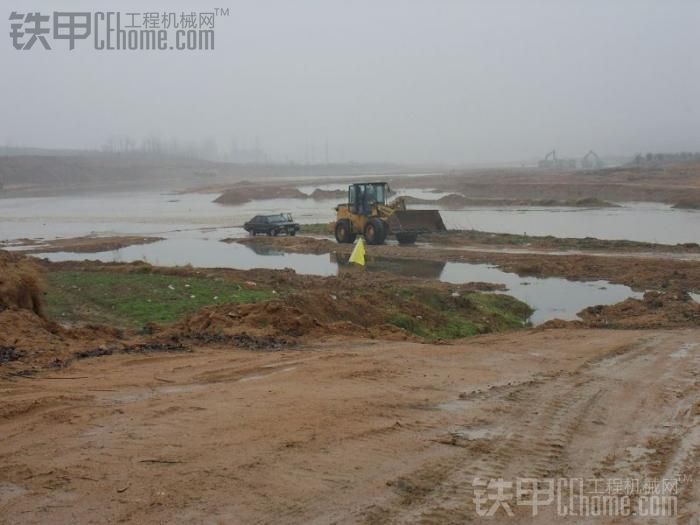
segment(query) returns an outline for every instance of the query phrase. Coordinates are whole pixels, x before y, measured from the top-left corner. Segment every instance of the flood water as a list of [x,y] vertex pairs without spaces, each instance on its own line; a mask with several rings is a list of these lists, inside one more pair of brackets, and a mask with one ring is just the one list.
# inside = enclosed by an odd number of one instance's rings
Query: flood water
[[[260,200],[237,206],[224,206],[213,203],[217,194],[184,194],[142,192],[34,198],[0,198],[0,241],[24,238],[47,239],[88,235],[118,235],[123,234],[156,235],[167,239],[156,243],[93,254],[56,253],[45,255],[53,261],[85,259],[128,262],[142,260],[159,266],[188,265],[203,267],[294,269],[299,273],[329,276],[339,272],[339,264],[329,254],[321,255],[281,253],[256,253],[243,245],[220,243],[221,238],[243,236],[242,223],[255,215],[290,211],[299,223],[332,222],[338,200],[288,199]],[[582,209],[578,208],[535,208],[471,207],[460,210],[443,210],[442,215],[448,228],[535,235],[552,235],[562,237],[591,237],[669,243],[700,242],[700,212],[674,209],[664,204],[629,203],[619,208]],[[628,297],[640,297],[627,287],[601,282],[576,282],[552,278],[547,279],[525,278],[484,265],[458,263],[409,265],[404,261],[385,260],[369,264],[368,270],[376,269],[458,283],[478,281],[505,284],[510,294],[526,302],[536,309],[531,322],[538,323],[554,318],[574,319],[578,311],[590,305],[616,303]],[[437,199],[444,194],[425,189],[402,192],[416,197]],[[307,194],[317,187],[324,189],[342,189],[342,185],[300,186]]]
[[[91,234],[104,235],[130,234],[163,235],[176,230],[199,228],[219,228],[239,226],[256,214],[267,214],[289,211],[299,223],[330,222],[334,219],[336,200],[290,199],[274,199],[257,201],[235,206],[224,206],[212,202],[218,194],[174,194],[150,192],[31,198],[0,198],[0,239],[73,237]],[[700,241],[700,211],[674,209],[667,205],[655,203],[628,203],[618,208],[583,209],[579,208],[495,207],[469,207],[462,210],[441,210],[445,224],[449,229],[473,229],[492,232],[565,237],[594,237],[604,239],[622,239],[670,244]],[[439,198],[442,194],[426,190],[407,190],[403,193],[423,198]],[[320,185],[325,189],[335,189],[338,185]],[[318,186],[302,186],[309,193]],[[430,206],[413,206],[423,209]]]
[[[577,318],[576,314],[585,307],[600,304],[613,304],[630,297],[642,297],[626,286],[610,284],[604,281],[578,282],[555,278],[543,278],[521,277],[484,264],[452,263],[376,258],[368,258],[367,271],[387,271],[402,275],[432,279],[458,284],[473,282],[482,282],[503,284],[508,288],[505,292],[525,302],[535,309],[531,322],[537,324],[556,318],[569,320]],[[113,251],[85,254],[61,252],[37,255],[53,261],[77,260],[86,259],[107,262],[125,262],[142,261],[161,266],[191,265],[199,267],[233,268],[246,270],[256,268],[279,269],[291,268],[299,273],[326,276],[336,275],[346,263],[337,259],[334,254],[295,254],[266,250],[255,251],[241,244],[219,242],[218,238],[194,237],[191,232],[181,232],[166,240],[146,245],[132,246]]]

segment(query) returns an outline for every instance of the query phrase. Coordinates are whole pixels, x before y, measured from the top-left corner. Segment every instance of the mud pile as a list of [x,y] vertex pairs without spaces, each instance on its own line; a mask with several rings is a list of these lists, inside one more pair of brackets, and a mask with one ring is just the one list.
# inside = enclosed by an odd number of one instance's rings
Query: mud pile
[[270,250],[284,250],[285,252],[318,254],[329,253],[338,249],[339,245],[334,241],[303,236],[295,236],[293,237],[261,237],[229,238],[223,239],[222,242],[229,243],[237,243],[245,245],[257,252],[264,252]]
[[578,314],[587,327],[631,328],[637,329],[656,328],[700,327],[700,304],[696,302],[685,292],[646,292],[642,300],[630,298],[620,303],[608,306],[596,306],[587,308]]
[[245,182],[237,184],[235,188],[224,191],[214,202],[227,205],[233,205],[244,204],[256,200],[287,198],[295,198],[304,199],[308,196],[296,188],[277,186],[255,186]]
[[20,255],[0,250],[0,311],[8,309],[27,309],[38,315],[43,315],[43,283],[39,267],[28,259]]
[[397,335],[402,339],[407,337],[398,327],[388,325],[386,311],[375,301],[368,300],[367,294],[352,295],[348,292],[311,291],[306,293],[297,293],[260,303],[251,304],[214,306],[205,308],[175,325],[172,331],[179,335],[201,337],[201,334],[220,334],[229,336],[244,334],[260,337],[264,336],[298,338],[316,335],[353,335],[375,337],[379,335],[388,336]]
[[286,342],[311,339],[318,336],[348,336],[390,339],[405,339],[415,336],[436,339],[460,336],[444,335],[443,328],[458,320],[473,327],[476,334],[515,328],[514,323],[521,327],[530,314],[529,306],[509,297],[499,296],[504,303],[497,308],[480,302],[480,295],[471,293],[469,287],[438,286],[383,286],[378,282],[368,286],[363,276],[354,286],[352,276],[335,280],[338,285],[293,293],[260,303],[220,305],[205,308],[166,329],[163,334],[177,338],[190,338],[199,339],[216,336],[224,338],[242,334],[258,337],[280,338]]
[[593,207],[597,208],[606,207],[617,207],[617,205],[600,199],[591,197],[565,200],[547,199],[526,199],[472,198],[459,194],[451,193],[437,199],[426,199],[409,196],[402,197],[407,204],[433,205],[451,209],[458,209],[470,206],[527,206],[550,207]]

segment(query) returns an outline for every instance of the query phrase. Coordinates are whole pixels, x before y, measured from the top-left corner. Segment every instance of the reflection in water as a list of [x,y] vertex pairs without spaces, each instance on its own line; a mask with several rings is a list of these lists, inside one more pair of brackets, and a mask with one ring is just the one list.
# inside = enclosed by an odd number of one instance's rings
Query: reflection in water
[[[530,321],[537,324],[556,318],[571,320],[576,318],[576,314],[585,307],[601,304],[613,304],[630,297],[642,297],[626,286],[610,284],[604,281],[578,282],[557,278],[543,278],[523,277],[482,264],[452,263],[368,257],[367,271],[386,271],[401,275],[439,280],[451,283],[483,282],[504,284],[507,288],[507,293],[525,302],[536,310]],[[141,260],[156,265],[169,266],[190,264],[197,267],[217,267],[243,269],[263,268],[274,269],[291,268],[301,274],[307,274],[328,276],[337,274],[340,268],[347,266],[347,255],[323,254],[297,254],[259,249],[257,253],[244,245],[223,243],[216,240],[184,237],[176,237],[147,245],[129,247],[119,250],[94,254],[56,253],[40,255],[54,261],[89,259],[107,262],[129,262]]]
[[[366,256],[366,270],[371,272],[378,271],[389,272],[405,276],[439,280],[446,264],[445,262],[436,261],[401,259],[396,259],[381,257]],[[338,263],[341,268],[349,266],[349,254],[339,254],[331,253],[331,260]]]
[[215,240],[176,237],[146,245],[130,246],[119,250],[86,254],[62,252],[37,255],[53,261],[61,261],[86,259],[107,262],[124,262],[141,261],[160,266],[183,266],[231,268],[247,270],[255,268],[276,269],[290,268],[302,274],[330,276],[337,274],[337,265],[331,262],[327,254],[322,255],[283,253],[268,255],[260,255],[247,247],[236,243],[228,244]]
[[523,277],[481,264],[448,263],[441,277],[441,281],[457,283],[477,281],[505,283],[507,289],[506,293],[515,297],[532,306],[535,310],[531,320],[535,325],[556,318],[568,320],[576,319],[578,312],[587,307],[600,304],[607,305],[614,304],[631,297],[641,298],[643,294],[632,291],[628,286],[611,284],[606,281],[594,281],[582,282],[556,278],[545,278]]

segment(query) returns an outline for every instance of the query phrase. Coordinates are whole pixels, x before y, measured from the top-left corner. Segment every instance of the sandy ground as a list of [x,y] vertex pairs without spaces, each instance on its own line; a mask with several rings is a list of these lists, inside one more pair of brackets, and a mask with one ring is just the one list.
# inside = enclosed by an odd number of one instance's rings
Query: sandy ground
[[[474,338],[451,345],[432,346],[406,342],[340,341],[276,352],[254,352],[222,347],[199,348],[193,353],[138,357],[120,355],[83,360],[66,370],[0,382],[3,399],[0,422],[0,517],[2,523],[148,523],[477,523],[472,478],[531,476],[539,477],[684,478],[678,499],[679,517],[655,522],[688,523],[700,512],[700,485],[689,480],[698,474],[699,420],[700,329],[672,331],[546,330]],[[552,523],[556,507],[545,507],[532,522],[526,507],[514,507],[516,517],[489,522]]]

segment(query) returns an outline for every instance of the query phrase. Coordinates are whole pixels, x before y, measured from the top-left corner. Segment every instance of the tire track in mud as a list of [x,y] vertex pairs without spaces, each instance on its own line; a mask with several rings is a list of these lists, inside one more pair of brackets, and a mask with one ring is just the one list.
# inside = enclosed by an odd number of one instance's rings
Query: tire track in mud
[[[694,511],[692,473],[697,471],[698,450],[700,446],[698,390],[698,352],[693,343],[685,343],[686,352],[677,353],[673,333],[643,339],[633,345],[618,349],[601,358],[589,361],[577,370],[538,378],[518,385],[504,386],[466,396],[462,408],[453,410],[452,419],[477,414],[478,425],[458,427],[434,439],[452,448],[454,453],[425,463],[412,472],[390,482],[395,496],[365,510],[360,519],[370,523],[415,523],[436,524],[473,522],[479,519],[473,502],[475,478],[512,480],[517,477],[551,478],[562,477],[577,477],[584,471],[590,478],[595,475],[678,477],[684,476],[692,480],[680,491],[679,506],[680,523]],[[629,446],[656,446],[651,454],[643,455],[631,466],[606,462],[610,455],[606,449],[595,451],[593,463],[585,461],[585,450],[601,445],[619,449],[618,444],[597,440],[596,436],[604,429],[604,437],[623,435],[629,423],[632,436],[628,436]],[[665,411],[637,428],[634,422],[637,411],[649,404],[652,399]],[[609,406],[610,400],[625,396],[629,401],[623,406]],[[644,388],[629,378],[643,378]]]

